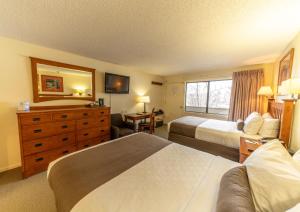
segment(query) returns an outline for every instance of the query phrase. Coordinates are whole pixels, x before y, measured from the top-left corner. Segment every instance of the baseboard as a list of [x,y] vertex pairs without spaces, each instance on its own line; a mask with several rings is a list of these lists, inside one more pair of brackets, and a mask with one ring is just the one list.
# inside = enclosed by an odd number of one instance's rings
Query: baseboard
[[0,173],[6,171],[16,168],[20,167],[22,165],[19,163],[15,163],[17,164],[13,164],[5,167],[0,167]]

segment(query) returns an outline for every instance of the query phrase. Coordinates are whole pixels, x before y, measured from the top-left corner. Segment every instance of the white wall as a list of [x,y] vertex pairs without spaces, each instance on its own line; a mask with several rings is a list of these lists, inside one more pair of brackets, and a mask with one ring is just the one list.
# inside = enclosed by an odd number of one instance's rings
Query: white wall
[[[275,68],[274,82],[274,86],[277,86],[278,73],[279,67],[279,63],[282,58],[291,48],[295,48],[293,65],[292,72],[292,77],[295,78],[300,78],[300,32],[291,42],[285,49],[282,53],[281,57],[279,57],[276,63]],[[293,124],[291,141],[290,145],[290,149],[294,151],[300,149],[300,100],[298,100],[295,106],[294,115],[294,119]]]
[[16,110],[17,106],[20,101],[29,100],[34,105],[56,105],[79,104],[86,104],[86,101],[72,100],[66,100],[52,101],[34,104],[32,102],[32,91],[31,70],[29,56],[72,64],[96,69],[96,98],[104,97],[106,105],[109,105],[109,95],[104,94],[104,72],[110,72],[130,76],[130,94],[124,95],[112,94],[112,112],[135,112],[143,110],[143,104],[136,104],[136,96],[144,94],[151,96],[151,104],[148,105],[149,110],[151,106],[161,107],[162,103],[162,96],[163,90],[161,86],[151,85],[151,80],[162,81],[161,77],[148,74],[138,71],[133,68],[116,65],[85,57],[69,53],[40,46],[0,37],[0,103],[0,171],[16,167],[20,165],[20,154],[18,132]]
[[[164,106],[166,121],[170,121],[176,118],[180,117],[184,115],[189,115],[206,117],[218,119],[228,119],[224,116],[200,113],[185,112],[184,109],[185,87],[185,82],[196,81],[228,79],[232,79],[232,73],[238,71],[258,69],[263,68],[265,76],[265,85],[273,86],[273,76],[274,66],[273,62],[268,64],[252,65],[222,70],[204,71],[199,72],[190,74],[169,76],[165,77],[165,81],[164,86],[165,90],[164,99]],[[265,110],[267,107],[267,102],[265,102]]]

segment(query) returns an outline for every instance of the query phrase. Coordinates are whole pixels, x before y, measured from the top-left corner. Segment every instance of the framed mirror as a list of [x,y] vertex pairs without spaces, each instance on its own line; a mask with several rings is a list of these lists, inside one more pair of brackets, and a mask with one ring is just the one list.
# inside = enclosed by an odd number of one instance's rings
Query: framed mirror
[[73,65],[52,61],[36,58],[30,57],[31,61],[32,72],[33,94],[33,101],[38,102],[54,100],[70,99],[95,101],[95,69]]

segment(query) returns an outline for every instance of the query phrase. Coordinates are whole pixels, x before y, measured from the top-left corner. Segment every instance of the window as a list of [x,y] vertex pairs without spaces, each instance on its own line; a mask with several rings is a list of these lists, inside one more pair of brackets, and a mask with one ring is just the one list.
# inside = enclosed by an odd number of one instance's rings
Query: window
[[232,80],[219,80],[217,81],[190,82],[186,83],[186,87],[185,110],[188,112],[197,112],[217,114],[228,115],[229,111],[231,91],[232,84]]

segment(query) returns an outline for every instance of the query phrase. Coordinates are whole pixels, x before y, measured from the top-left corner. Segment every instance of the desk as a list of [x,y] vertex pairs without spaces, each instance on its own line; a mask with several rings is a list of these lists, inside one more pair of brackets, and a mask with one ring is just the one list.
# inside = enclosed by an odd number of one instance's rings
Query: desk
[[141,120],[148,118],[150,118],[151,113],[142,113],[136,114],[138,113],[134,113],[130,114],[125,114],[125,122],[129,121],[127,120],[132,120],[135,128],[135,132],[136,130],[137,132],[136,121]]

